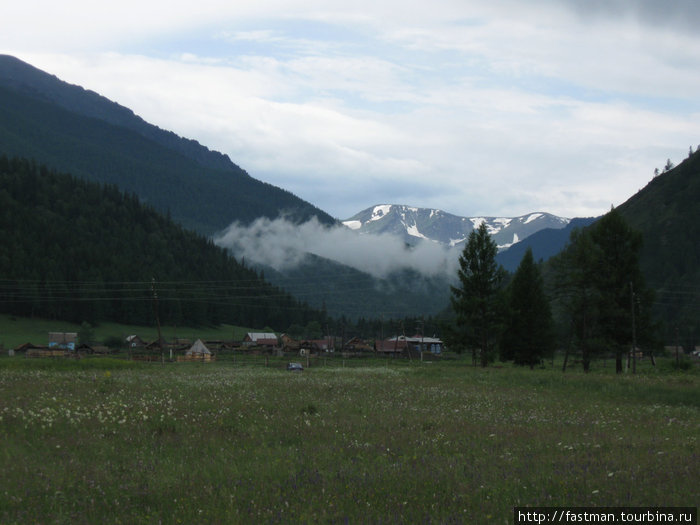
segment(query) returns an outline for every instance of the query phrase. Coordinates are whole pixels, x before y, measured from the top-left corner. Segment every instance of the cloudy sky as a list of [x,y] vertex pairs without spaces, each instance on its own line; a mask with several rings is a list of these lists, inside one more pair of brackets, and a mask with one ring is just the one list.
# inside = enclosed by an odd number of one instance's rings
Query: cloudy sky
[[314,1],[310,0],[134,1],[107,2],[55,0],[5,4],[0,22],[0,53],[12,54],[69,82],[91,89],[128,107],[148,121],[223,152],[253,176],[289,190],[342,220],[378,202],[440,208],[454,214],[516,216],[537,210],[569,217],[598,215],[623,202],[651,179],[655,167],[662,169],[668,157],[676,164],[700,144],[700,33],[695,24],[700,11],[696,0],[435,0],[409,3],[395,0]]

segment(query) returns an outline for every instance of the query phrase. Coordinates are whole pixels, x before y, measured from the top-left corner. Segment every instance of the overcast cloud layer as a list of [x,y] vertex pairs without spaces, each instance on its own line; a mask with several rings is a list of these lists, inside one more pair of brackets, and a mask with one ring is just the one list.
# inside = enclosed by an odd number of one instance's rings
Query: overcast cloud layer
[[438,208],[460,215],[515,216],[541,210],[568,217],[599,215],[630,197],[650,180],[655,167],[662,168],[668,158],[678,164],[700,141],[700,33],[694,23],[700,11],[696,1],[564,0],[436,0],[412,6],[396,1],[251,1],[149,2],[125,0],[118,4],[67,0],[63,2],[25,2],[4,6],[0,24],[0,52],[14,55],[67,81],[93,90],[128,107],[148,121],[225,153],[253,176],[289,190],[342,220],[380,201]]

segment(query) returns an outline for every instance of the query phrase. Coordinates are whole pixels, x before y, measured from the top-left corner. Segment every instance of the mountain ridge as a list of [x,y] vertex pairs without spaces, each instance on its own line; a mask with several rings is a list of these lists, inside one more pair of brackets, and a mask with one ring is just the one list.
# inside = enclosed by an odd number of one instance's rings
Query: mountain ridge
[[434,208],[426,208],[397,204],[377,204],[361,211],[341,223],[361,234],[388,234],[401,235],[408,244],[413,244],[422,240],[432,241],[450,247],[458,247],[467,241],[470,233],[482,223],[486,223],[488,230],[501,251],[537,232],[545,228],[558,229],[566,227],[571,219],[560,217],[544,212],[534,212],[516,217],[497,216],[493,217],[480,216],[468,217],[459,216]]
[[71,112],[129,129],[170,149],[176,150],[203,165],[216,169],[240,168],[226,155],[201,145],[198,141],[181,137],[174,133],[149,123],[128,108],[97,93],[81,86],[68,83],[13,56],[0,54],[0,81],[16,90],[50,103],[54,103]]
[[134,193],[163,213],[167,213],[182,224],[209,236],[234,222],[247,223],[261,216],[273,218],[283,215],[296,222],[303,222],[315,215],[323,224],[335,224],[335,220],[325,212],[285,190],[255,179],[224,155],[210,150],[193,140],[185,139],[146,122],[128,109],[94,92],[67,83],[10,55],[0,55],[0,87],[5,104],[0,107],[0,153],[32,159],[81,178],[115,185],[124,191]]

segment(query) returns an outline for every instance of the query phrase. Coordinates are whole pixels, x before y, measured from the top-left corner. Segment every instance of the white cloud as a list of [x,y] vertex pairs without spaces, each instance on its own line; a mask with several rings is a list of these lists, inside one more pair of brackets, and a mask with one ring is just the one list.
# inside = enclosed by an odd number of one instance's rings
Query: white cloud
[[195,10],[190,3],[131,2],[111,5],[69,1],[11,5],[0,23],[0,48],[62,78],[94,90],[129,107],[145,119],[225,153],[254,176],[287,189],[342,219],[377,202],[396,202],[447,209],[460,215],[518,215],[541,210],[565,216],[597,215],[634,194],[669,157],[678,163],[700,139],[697,58],[700,54],[700,37],[681,22],[695,12],[692,2],[680,1],[665,8],[661,20],[655,2],[592,2],[591,12],[579,10],[579,2],[542,0],[438,1],[407,8],[400,2],[297,2],[199,2]]
[[294,267],[302,261],[306,253],[311,253],[357,269],[378,277],[385,277],[394,271],[404,268],[412,269],[429,276],[453,275],[456,271],[459,251],[455,249],[448,249],[431,242],[420,243],[411,249],[407,249],[402,239],[393,235],[361,235],[344,226],[330,227],[323,226],[314,219],[302,225],[293,224],[284,219],[271,220],[262,217],[249,226],[233,224],[215,240],[218,245],[232,249],[237,256],[251,262],[268,265],[280,271]]

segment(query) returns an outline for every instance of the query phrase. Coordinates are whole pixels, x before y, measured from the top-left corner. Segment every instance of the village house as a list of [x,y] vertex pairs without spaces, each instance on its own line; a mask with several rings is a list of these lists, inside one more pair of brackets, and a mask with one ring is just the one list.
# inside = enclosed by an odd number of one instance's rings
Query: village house
[[74,351],[76,347],[77,337],[77,333],[73,332],[49,332],[49,342],[48,346],[50,350],[65,350]]
[[416,335],[412,337],[398,336],[382,341],[375,341],[375,349],[378,353],[387,354],[401,354],[409,351],[416,354],[420,354],[422,352],[434,355],[441,355],[444,345],[442,341],[438,338],[426,337]]
[[84,354],[109,354],[110,350],[107,346],[94,344],[80,343],[76,348],[77,352]]
[[408,346],[406,340],[399,337],[389,338],[391,339],[381,340],[377,340],[375,343],[375,350],[378,354],[387,355],[399,355],[405,352]]
[[243,342],[245,346],[262,346],[270,348],[276,347],[279,343],[277,337],[275,333],[267,332],[250,332],[246,334]]
[[146,343],[142,338],[137,335],[130,335],[125,338],[127,345],[131,348],[136,348],[145,347]]
[[26,342],[14,348],[14,352],[19,353],[26,353],[30,351],[39,350],[43,351],[48,350],[48,346],[44,345],[36,345],[30,342]]
[[374,350],[373,346],[366,341],[358,337],[354,337],[344,343],[344,350],[354,352],[370,352]]

